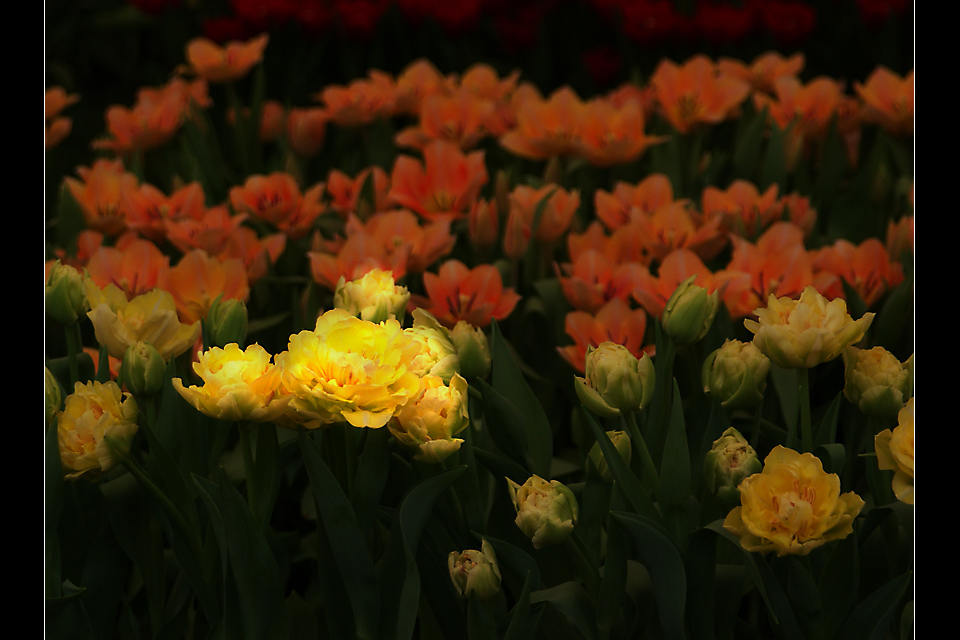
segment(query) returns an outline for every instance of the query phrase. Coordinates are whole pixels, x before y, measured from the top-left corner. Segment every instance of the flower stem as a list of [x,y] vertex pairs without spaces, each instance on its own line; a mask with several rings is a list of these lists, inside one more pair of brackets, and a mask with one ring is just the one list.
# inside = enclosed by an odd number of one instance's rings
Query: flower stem
[[70,391],[72,392],[72,386],[80,380],[78,356],[81,351],[79,329],[79,323],[75,322],[65,326],[65,334],[68,351],[68,360],[71,379],[71,387]]
[[650,493],[652,497],[659,494],[660,482],[659,476],[654,462],[644,439],[638,427],[636,420],[636,416],[634,412],[627,412],[623,417],[626,428],[635,449],[640,456],[642,463],[642,483]]
[[237,425],[239,430],[244,463],[246,482],[248,506],[255,522],[259,525],[261,520],[260,508],[257,488],[255,462],[251,437],[251,431],[257,428],[255,424],[243,421],[239,421]]
[[801,442],[802,452],[812,452],[813,446],[809,385],[809,371],[805,368],[798,368],[798,380],[799,402],[800,420]]

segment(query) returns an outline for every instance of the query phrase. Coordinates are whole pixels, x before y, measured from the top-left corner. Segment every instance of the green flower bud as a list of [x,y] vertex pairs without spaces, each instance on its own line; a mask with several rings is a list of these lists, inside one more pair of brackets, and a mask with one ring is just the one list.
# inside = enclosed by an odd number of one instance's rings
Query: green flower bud
[[45,366],[45,396],[46,422],[47,426],[51,425],[57,413],[61,410],[63,397],[61,388],[59,382],[51,371]]
[[610,342],[603,342],[596,348],[588,347],[585,359],[585,378],[576,377],[575,389],[581,401],[587,409],[603,417],[615,417],[627,412],[641,410],[653,397],[655,374],[653,362],[646,353],[638,360],[625,346]]
[[493,548],[484,538],[481,545],[481,550],[467,550],[461,553],[451,552],[448,557],[448,567],[453,586],[459,595],[465,597],[476,597],[481,600],[488,600],[494,597],[500,591],[501,577],[496,556]]
[[[609,437],[617,451],[626,464],[630,464],[632,453],[632,447],[630,438],[624,431],[607,431],[606,434]],[[590,451],[588,457],[597,468],[605,482],[611,482],[613,478],[608,465],[605,459],[599,442],[595,442]]]
[[466,379],[478,378],[483,379],[489,374],[491,367],[491,357],[488,340],[483,330],[461,320],[453,328],[451,336],[459,357],[461,373]]
[[136,396],[153,396],[162,390],[166,376],[166,363],[157,349],[151,343],[140,341],[128,347],[122,360],[119,375],[125,387]]
[[453,376],[461,371],[461,365],[457,350],[449,330],[441,324],[432,314],[421,308],[416,308],[412,314],[414,321],[413,326],[403,331],[420,344],[420,350],[409,366],[410,370],[420,376],[433,375],[442,378],[445,384],[449,384]]
[[845,368],[845,385],[843,391],[845,397],[865,415],[882,419],[895,420],[899,412],[913,395],[914,361],[912,354],[902,365],[895,356],[881,346],[870,349],[860,349],[851,346],[842,352]]
[[234,299],[223,300],[219,297],[211,306],[208,316],[210,331],[211,346],[224,347],[229,344],[244,345],[246,340],[248,328],[248,313],[246,305],[242,300]]
[[47,313],[63,325],[69,325],[75,323],[89,311],[90,307],[87,301],[83,274],[71,266],[62,264],[58,259],[51,267],[49,276],[45,286],[45,306]]
[[742,480],[748,476],[761,471],[763,466],[755,451],[737,430],[730,427],[714,443],[704,460],[704,478],[707,489],[717,495],[724,509],[729,511],[740,503],[739,486]]
[[693,284],[695,276],[691,276],[678,286],[666,303],[661,319],[665,332],[681,346],[695,343],[702,339],[710,329],[720,304],[718,290],[708,294],[707,289]]
[[547,481],[534,474],[523,485],[519,485],[508,478],[508,490],[517,511],[516,523],[523,533],[530,539],[535,548],[562,543],[571,535],[578,517],[578,503],[573,493],[564,485],[557,480]]
[[702,368],[702,378],[705,392],[720,401],[722,406],[730,410],[747,409],[755,407],[762,401],[771,362],[752,342],[744,342],[727,339],[722,346],[707,357]]

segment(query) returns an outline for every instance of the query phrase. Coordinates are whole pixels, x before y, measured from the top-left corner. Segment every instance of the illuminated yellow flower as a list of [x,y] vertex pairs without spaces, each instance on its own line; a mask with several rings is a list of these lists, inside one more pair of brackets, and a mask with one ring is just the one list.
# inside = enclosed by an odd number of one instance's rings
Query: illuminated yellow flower
[[346,421],[357,427],[379,428],[385,426],[396,411],[420,392],[420,377],[409,368],[420,349],[420,344],[403,331],[399,322],[395,320],[376,323],[361,320],[342,309],[331,309],[318,318],[315,329],[290,336],[288,350],[276,356],[275,361],[281,369],[282,387],[293,396],[290,406],[306,420],[315,420],[323,424]]
[[334,294],[334,306],[345,310],[362,319],[373,322],[381,322],[388,319],[403,321],[410,294],[407,288],[396,284],[392,272],[378,269],[372,269],[358,279],[347,281],[345,277],[341,277]]
[[181,324],[174,299],[170,293],[159,288],[138,296],[127,302],[125,297],[108,294],[113,290],[108,287],[102,292],[106,295],[95,305],[91,304],[91,311],[87,314],[93,324],[98,342],[107,348],[109,355],[118,358],[123,358],[128,347],[143,341],[152,344],[166,361],[183,353],[197,342],[201,331],[200,320],[190,324]]
[[180,378],[173,378],[172,383],[179,394],[200,412],[220,420],[233,421],[245,420],[258,422],[273,421],[286,412],[290,397],[280,394],[280,369],[270,362],[272,356],[257,344],[251,344],[243,352],[237,344],[228,344],[224,348],[214,347],[200,354],[198,359],[193,365],[193,369],[203,382],[201,386],[185,386]]
[[466,380],[458,374],[454,374],[447,386],[439,376],[428,375],[422,378],[422,387],[419,395],[399,409],[396,415],[388,424],[388,428],[401,444],[415,452],[414,459],[430,463],[440,462],[459,450],[463,440],[454,437],[469,425],[468,404],[468,390]]
[[838,357],[843,350],[861,340],[874,318],[875,313],[867,313],[855,322],[848,313],[845,301],[840,298],[829,301],[812,286],[808,286],[797,301],[787,297],[776,298],[773,294],[769,296],[767,307],[754,310],[760,322],[749,319],[744,320],[745,327],[754,334],[753,343],[774,363],[785,368],[810,368]]
[[137,429],[137,404],[130,393],[123,393],[115,382],[102,383],[94,381],[88,383],[76,382],[73,393],[65,399],[64,407],[57,417],[58,436],[61,460],[67,479],[87,478],[94,479],[115,466],[119,461],[105,438],[111,439],[122,451],[128,451]]
[[896,495],[899,500],[908,504],[914,504],[914,422],[915,418],[914,403],[914,398],[910,398],[898,415],[899,425],[892,430],[886,429],[875,436],[875,445],[879,468],[885,470],[893,470],[895,473],[892,486]]
[[449,384],[454,374],[460,373],[460,362],[457,348],[453,341],[451,331],[442,325],[432,314],[420,307],[411,312],[414,320],[413,326],[404,331],[420,344],[420,350],[418,354],[410,364],[410,369],[421,377],[428,375],[438,376],[443,379],[444,384]]
[[841,494],[839,476],[825,472],[819,459],[810,453],[802,454],[778,445],[765,459],[762,472],[747,476],[740,484],[741,505],[729,513],[724,523],[725,528],[739,537],[744,549],[763,553],[775,550],[779,556],[788,554],[805,555],[826,542],[844,538],[853,531],[852,523],[864,505],[863,500],[853,492]]

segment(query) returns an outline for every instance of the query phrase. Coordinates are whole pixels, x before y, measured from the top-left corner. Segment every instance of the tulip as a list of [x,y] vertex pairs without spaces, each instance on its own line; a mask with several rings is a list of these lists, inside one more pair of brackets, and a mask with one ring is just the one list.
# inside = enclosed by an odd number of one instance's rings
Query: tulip
[[756,452],[736,429],[730,426],[713,444],[711,450],[707,452],[704,461],[704,478],[707,489],[716,494],[727,511],[739,504],[739,485],[747,477],[762,470],[762,464]]
[[462,320],[456,324],[450,334],[458,355],[462,375],[468,379],[478,378],[482,379],[486,377],[491,368],[491,355],[488,340],[483,330]]
[[[607,431],[606,434],[613,443],[615,448],[623,460],[625,464],[629,466],[632,455],[632,447],[630,438],[624,431]],[[609,465],[605,459],[599,442],[595,442],[588,454],[588,458],[591,460],[598,470],[603,480],[608,483],[612,481],[613,477],[609,469]]]
[[718,290],[708,293],[707,289],[693,284],[697,276],[691,276],[679,285],[666,303],[661,319],[665,332],[680,345],[687,345],[695,343],[702,339],[710,329],[720,304]]
[[83,275],[74,267],[62,264],[60,260],[56,260],[51,267],[45,287],[45,309],[50,315],[63,325],[70,325],[76,322],[89,311],[89,305],[86,298]]
[[539,549],[545,546],[559,544],[567,540],[572,533],[578,517],[578,504],[576,498],[569,488],[556,480],[548,481],[534,474],[521,486],[508,478],[508,489],[517,512],[516,524],[527,537],[531,539],[534,548]]
[[80,478],[96,479],[117,465],[117,455],[125,455],[129,450],[137,430],[137,404],[130,393],[124,393],[114,381],[103,383],[94,381],[88,383],[76,382],[73,393],[66,397],[63,408],[57,416],[58,436],[61,460],[67,479],[74,480]]
[[875,436],[875,447],[879,468],[883,470],[891,470],[895,472],[892,485],[896,496],[899,500],[908,504],[914,504],[914,423],[915,419],[914,398],[910,398],[898,414],[898,426],[892,430],[886,429]]
[[730,410],[747,409],[757,406],[762,401],[771,362],[752,342],[745,343],[729,339],[724,342],[723,346],[711,353],[703,363],[702,375],[705,393],[719,400],[724,407]]
[[603,342],[596,348],[588,347],[585,362],[585,378],[576,377],[575,389],[584,406],[600,416],[615,417],[633,411],[640,411],[653,398],[655,372],[652,360],[646,353],[639,359],[628,351],[626,347],[612,342]]
[[450,330],[443,326],[432,314],[421,308],[417,308],[412,313],[414,325],[404,331],[420,345],[420,351],[410,364],[410,369],[422,377],[426,375],[432,375],[439,376],[448,385],[452,377],[460,371],[460,364],[459,355]]
[[448,386],[439,376],[428,375],[421,378],[421,392],[399,409],[388,425],[390,431],[400,444],[414,452],[414,459],[428,463],[439,463],[458,451],[464,440],[454,437],[469,425],[467,382],[458,374],[453,374]]
[[496,556],[492,546],[484,539],[481,544],[481,550],[467,550],[461,553],[451,552],[448,557],[448,568],[453,585],[459,596],[468,597],[474,596],[481,600],[488,600],[492,598],[500,591],[501,576]]
[[845,384],[843,392],[845,397],[867,416],[885,419],[893,419],[900,411],[913,393],[913,382],[914,362],[912,354],[903,364],[885,348],[877,346],[871,349],[861,349],[850,347],[844,351],[842,355],[845,365]]
[[166,363],[155,347],[148,342],[138,341],[137,343],[129,346],[126,351],[122,360],[120,371],[120,377],[125,387],[137,396],[153,396],[161,391],[165,381]]
[[410,294],[406,287],[395,284],[392,272],[378,269],[372,269],[358,279],[347,281],[344,276],[339,279],[334,295],[334,307],[347,310],[351,314],[363,320],[377,323],[390,319],[403,321]]
[[211,306],[207,316],[211,344],[220,347],[233,343],[241,344],[245,343],[249,324],[247,306],[242,300],[234,299],[223,300],[222,296],[217,298]]

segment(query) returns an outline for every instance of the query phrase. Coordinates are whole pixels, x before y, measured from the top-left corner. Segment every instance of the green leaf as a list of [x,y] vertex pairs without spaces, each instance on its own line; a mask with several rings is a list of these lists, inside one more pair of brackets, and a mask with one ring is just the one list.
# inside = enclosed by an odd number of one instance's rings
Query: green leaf
[[678,384],[673,380],[673,397],[670,420],[664,448],[660,474],[661,478],[658,499],[662,510],[666,516],[668,511],[672,512],[670,519],[677,528],[676,531],[683,536],[689,527],[687,514],[691,491],[691,479],[690,460],[681,398]]
[[625,590],[627,578],[627,563],[628,543],[623,528],[619,526],[610,526],[607,531],[607,535],[602,579],[597,600],[597,626],[601,633],[601,637],[608,637],[621,610],[625,596]]
[[649,572],[653,585],[662,629],[667,640],[685,638],[684,621],[687,589],[685,568],[679,550],[672,541],[668,532],[656,522],[639,515],[620,512],[612,512],[611,516],[632,538],[640,561]]
[[578,582],[564,582],[553,587],[536,591],[531,594],[531,603],[548,603],[577,630],[582,638],[593,640],[597,639],[597,629],[588,595]]
[[62,580],[60,561],[60,547],[58,529],[64,497],[64,481],[56,421],[47,430],[45,446],[44,484],[45,510],[44,526],[45,544],[45,594],[49,599],[61,596]]
[[765,108],[760,112],[745,120],[749,123],[742,127],[735,143],[732,160],[735,175],[745,179],[752,175],[759,161],[763,145],[763,137],[766,129],[767,109]]
[[224,569],[224,633],[226,637],[256,639],[270,637],[286,637],[289,633],[289,621],[279,569],[271,548],[260,532],[243,498],[233,485],[222,468],[217,483],[197,476],[193,476],[212,517],[222,523],[220,543],[227,559]]
[[328,544],[338,567],[349,597],[359,638],[376,638],[380,614],[380,599],[373,561],[362,529],[351,504],[332,472],[324,461],[317,444],[305,431],[300,430],[300,447],[318,510],[319,519],[323,522],[326,540],[320,540],[319,545]]
[[389,431],[382,429],[377,430],[364,430],[365,439],[359,460],[350,500],[356,514],[358,524],[364,535],[370,532],[374,522],[374,518],[389,475],[389,458],[390,454],[388,446]]
[[525,425],[520,415],[520,410],[513,402],[482,379],[477,379],[475,383],[481,392],[484,417],[484,424],[488,429],[490,436],[497,448],[511,458],[514,462],[527,468],[532,468],[527,452],[527,440],[525,436]]
[[468,611],[467,615],[468,625],[468,636],[469,640],[497,640],[498,636],[495,623],[488,608],[486,603],[475,597],[468,598]]
[[843,444],[835,443],[816,447],[813,453],[823,462],[824,470],[828,473],[840,475],[842,472],[846,456],[845,448]]
[[797,430],[799,415],[799,400],[797,374],[796,370],[783,368],[772,363],[770,370],[770,375],[781,404],[782,416],[787,426],[788,435],[785,446],[796,449]]
[[819,591],[822,610],[819,619],[819,625],[824,637],[828,637],[835,630],[839,628],[852,606],[859,588],[859,551],[856,536],[850,535],[836,544],[819,580]]
[[492,323],[491,344],[492,370],[492,386],[516,406],[525,429],[526,445],[533,473],[545,477],[549,476],[553,450],[553,440],[551,427],[542,406],[521,371],[497,325],[495,319]]
[[834,637],[838,640],[881,640],[886,637],[898,604],[906,592],[912,580],[912,571],[909,571],[887,583],[875,591],[859,604]]
[[510,620],[502,640],[521,640],[532,637],[538,619],[531,616],[531,590],[534,583],[534,576],[533,572],[528,572],[524,581],[524,585],[515,605],[509,614]]
[[[837,425],[842,398],[842,393],[838,393],[820,420],[814,441],[815,445],[829,445],[835,443]],[[840,473],[834,469],[833,473]]]

